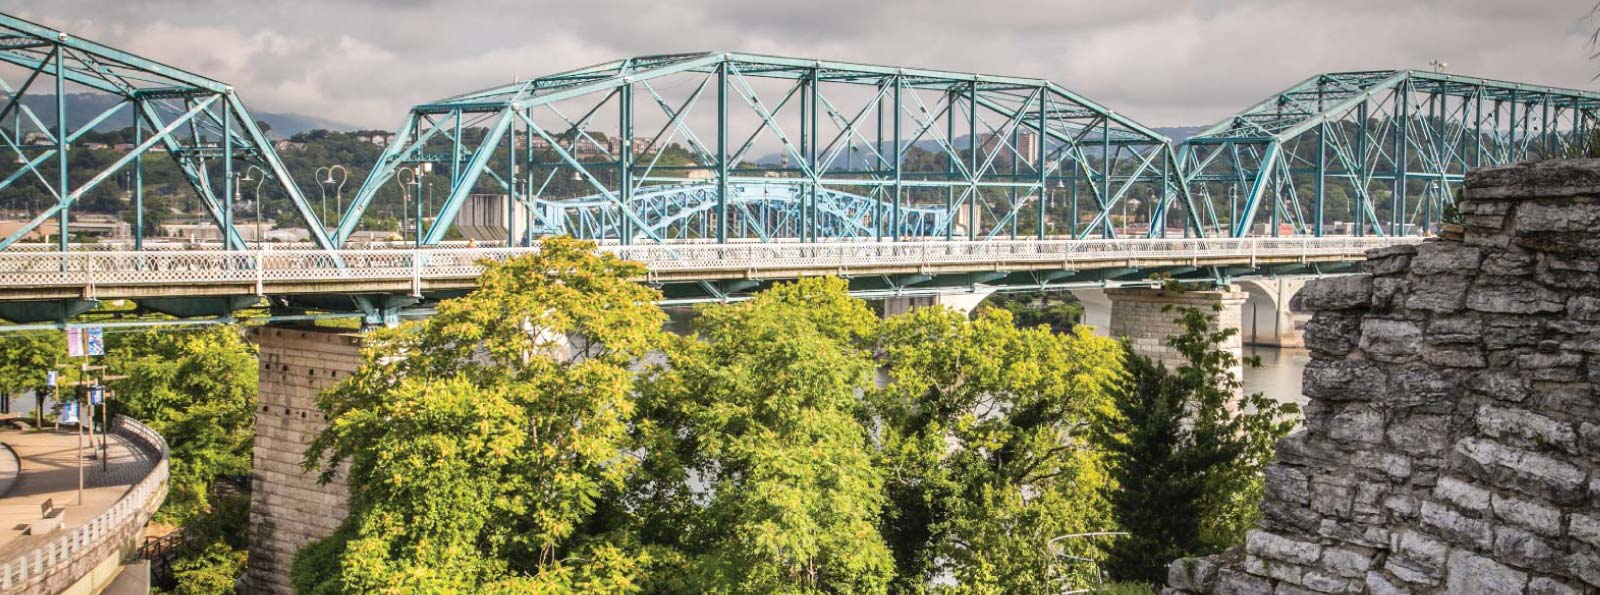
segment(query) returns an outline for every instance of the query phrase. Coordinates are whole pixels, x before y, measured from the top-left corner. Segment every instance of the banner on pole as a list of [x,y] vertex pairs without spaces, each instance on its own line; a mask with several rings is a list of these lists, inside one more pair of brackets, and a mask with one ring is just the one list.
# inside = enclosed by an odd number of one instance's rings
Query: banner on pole
[[93,385],[89,387],[89,399],[91,404],[96,405],[100,405],[103,403],[104,395],[104,386],[100,385]]
[[63,402],[56,423],[60,425],[74,425],[79,423],[78,403],[76,399]]
[[55,370],[47,370],[46,385],[48,387],[55,387],[58,383],[58,372]]
[[80,357],[84,356],[83,331],[79,328],[68,328],[66,331],[67,351],[69,357]]
[[103,356],[105,351],[104,344],[104,336],[102,327],[91,327],[87,329],[86,338],[86,351],[88,356]]

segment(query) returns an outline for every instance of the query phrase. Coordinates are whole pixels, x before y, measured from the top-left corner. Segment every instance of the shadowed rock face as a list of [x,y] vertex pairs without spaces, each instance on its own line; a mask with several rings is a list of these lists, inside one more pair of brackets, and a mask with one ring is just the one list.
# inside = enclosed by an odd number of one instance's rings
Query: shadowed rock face
[[1167,593],[1268,594],[1335,593],[1497,593],[1548,595],[1600,592],[1600,160],[1541,162],[1470,173],[1461,205],[1466,238],[1373,251],[1363,274],[1312,282],[1299,294],[1300,306],[1316,313],[1304,332],[1313,359],[1305,371],[1306,427],[1279,444],[1277,461],[1268,469],[1263,521],[1241,550],[1211,558],[1178,560],[1171,567]]

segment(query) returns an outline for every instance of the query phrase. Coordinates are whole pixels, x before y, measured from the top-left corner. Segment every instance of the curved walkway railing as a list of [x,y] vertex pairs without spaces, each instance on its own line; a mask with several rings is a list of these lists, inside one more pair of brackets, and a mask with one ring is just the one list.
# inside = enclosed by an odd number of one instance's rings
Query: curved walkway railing
[[[1359,257],[1368,249],[1422,241],[1412,237],[1301,237],[1293,238],[1055,240],[878,242],[604,245],[600,249],[645,265],[652,273],[687,273],[739,269],[751,271],[809,269],[845,270],[874,267],[963,265],[986,266],[1060,264],[1064,269],[1107,260],[1149,259],[1200,259],[1252,263],[1259,258]],[[482,272],[481,261],[496,261],[538,251],[536,247],[446,248],[318,251],[273,249],[250,251],[186,250],[147,252],[0,252],[0,286],[25,287],[120,285],[177,285],[219,283],[277,283],[346,281],[425,280],[472,278]]]
[[136,483],[111,507],[90,521],[9,560],[0,561],[0,593],[55,593],[73,584],[110,556],[130,543],[130,539],[140,534],[151,516],[164,500],[167,488],[169,468],[167,443],[159,434],[130,417],[118,416],[113,422],[112,430],[158,457],[150,473]]

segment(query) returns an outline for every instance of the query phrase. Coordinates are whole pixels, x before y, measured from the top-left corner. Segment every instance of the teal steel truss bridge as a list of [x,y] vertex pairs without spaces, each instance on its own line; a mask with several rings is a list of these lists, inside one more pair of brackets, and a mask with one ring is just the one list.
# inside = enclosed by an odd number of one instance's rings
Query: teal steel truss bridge
[[[0,251],[39,231],[56,239],[56,249],[66,252],[73,227],[73,210],[89,193],[126,187],[134,247],[143,248],[145,221],[143,166],[146,156],[164,153],[177,163],[183,178],[212,222],[220,229],[224,248],[241,250],[247,245],[234,216],[239,183],[271,184],[287,194],[304,227],[319,246],[330,249],[335,245],[232,86],[5,14],[0,16],[0,154],[0,192],[23,184],[43,189],[48,198],[25,223],[0,239]],[[133,128],[133,138],[117,159],[101,169],[86,171],[72,164],[72,150],[84,135],[102,126],[124,124]],[[67,101],[73,94],[90,94],[110,99],[84,122],[70,122]]]
[[1600,93],[1563,89],[1414,70],[1323,73],[1282,91],[1186,140],[1179,149],[1184,181],[1204,209],[1205,228],[1216,235],[1290,234],[1301,235],[1412,235],[1429,233],[1453,202],[1466,170],[1570,153],[1588,140],[1600,105]]
[[721,241],[955,239],[1116,237],[1131,226],[1116,217],[1125,200],[1137,197],[1158,205],[1154,229],[1164,230],[1165,213],[1174,205],[1187,214],[1195,232],[1201,231],[1176,172],[1175,153],[1166,137],[1054,83],[1043,80],[731,53],[707,53],[630,58],[416,105],[342,217],[333,241],[348,241],[381,186],[408,183],[421,192],[421,180],[438,176],[449,190],[436,211],[412,216],[418,246],[442,242],[468,196],[494,193],[506,197],[507,219],[526,219],[507,228],[507,243],[527,245],[543,232],[628,243],[689,239]]

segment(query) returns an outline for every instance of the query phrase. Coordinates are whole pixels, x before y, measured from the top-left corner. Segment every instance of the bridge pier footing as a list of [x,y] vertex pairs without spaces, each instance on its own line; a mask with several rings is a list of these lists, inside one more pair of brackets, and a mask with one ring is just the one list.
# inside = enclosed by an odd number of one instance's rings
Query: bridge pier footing
[[[1168,338],[1182,333],[1182,328],[1175,320],[1181,317],[1180,308],[1196,308],[1213,316],[1212,328],[1240,328],[1242,306],[1248,295],[1233,285],[1222,289],[1175,291],[1157,288],[1117,288],[1104,290],[1104,296],[1110,301],[1109,336],[1127,339],[1135,353],[1155,359],[1171,370],[1184,363],[1184,357],[1168,344]],[[1222,347],[1232,352],[1236,358],[1242,358],[1242,342],[1239,334],[1233,334]],[[1234,377],[1242,379],[1242,362],[1235,364]]]
[[254,466],[251,494],[249,536],[249,560],[246,575],[247,593],[283,595],[291,594],[290,571],[295,552],[309,542],[330,535],[347,516],[347,490],[342,470],[332,483],[318,484],[318,473],[304,470],[302,464],[308,445],[328,424],[315,402],[319,394],[347,377],[360,366],[361,335],[336,329],[263,327],[253,330],[253,339],[259,348],[259,394],[255,417]]

